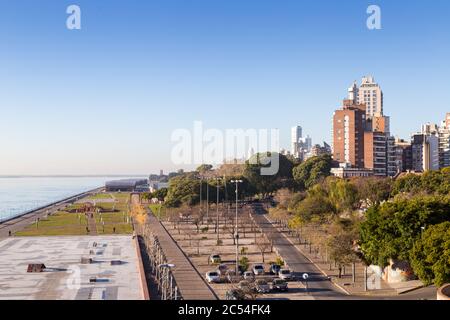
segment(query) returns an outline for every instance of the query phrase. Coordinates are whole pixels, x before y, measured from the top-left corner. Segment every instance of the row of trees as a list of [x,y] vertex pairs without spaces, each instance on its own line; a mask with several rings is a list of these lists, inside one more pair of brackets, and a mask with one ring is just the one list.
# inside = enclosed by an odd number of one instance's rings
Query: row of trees
[[394,181],[388,178],[356,178],[345,180],[332,177],[323,178],[312,184],[306,191],[296,192],[286,189],[279,190],[275,197],[278,206],[270,211],[273,218],[279,221],[286,221],[290,229],[299,233],[308,228],[312,228],[314,233],[324,235],[317,245],[325,248],[329,259],[333,260],[338,264],[347,264],[360,258],[368,264],[375,264],[383,267],[389,264],[391,259],[409,262],[414,272],[422,281],[439,285],[450,280],[450,268],[448,232],[445,228],[450,220],[449,193],[450,177],[448,168],[440,171],[430,172],[421,175],[409,174]]
[[[232,199],[235,195],[234,191],[235,187],[230,180],[238,179],[244,181],[239,187],[239,194],[241,198],[259,196],[264,198],[275,193],[278,189],[287,188],[291,190],[305,190],[311,185],[320,181],[330,175],[330,169],[332,165],[331,157],[328,155],[312,158],[299,165],[291,159],[281,154],[264,153],[260,153],[255,155],[244,164],[238,165],[224,165],[213,171],[212,165],[202,165],[195,171],[182,174],[170,179],[168,191],[165,200],[167,206],[173,207],[177,207],[183,204],[193,205],[199,203],[201,197],[205,200],[207,194],[206,183],[211,190],[215,190],[219,183],[220,201]],[[261,175],[261,169],[273,165],[270,160],[275,157],[278,162],[278,171],[273,175]],[[210,202],[216,202],[216,197],[210,197]],[[203,186],[200,191],[200,181],[202,181]],[[219,182],[216,178],[220,178]]]

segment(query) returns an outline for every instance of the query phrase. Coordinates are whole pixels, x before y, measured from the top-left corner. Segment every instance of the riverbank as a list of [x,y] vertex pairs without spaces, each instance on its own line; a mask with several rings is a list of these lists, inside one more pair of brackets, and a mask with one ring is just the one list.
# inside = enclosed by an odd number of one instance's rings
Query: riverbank
[[24,229],[31,224],[35,222],[37,218],[41,219],[48,215],[50,215],[83,198],[91,196],[104,190],[104,187],[101,187],[72,196],[52,203],[45,206],[33,209],[18,216],[7,219],[4,221],[0,222],[0,239],[9,237],[10,233],[13,234]]

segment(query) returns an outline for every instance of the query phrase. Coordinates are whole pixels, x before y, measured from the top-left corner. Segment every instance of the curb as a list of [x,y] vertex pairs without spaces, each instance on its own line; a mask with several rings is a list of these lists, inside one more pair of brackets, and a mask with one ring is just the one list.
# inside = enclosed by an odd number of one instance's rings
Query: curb
[[400,293],[398,290],[396,290],[398,295],[400,295],[414,291],[425,287],[425,285],[423,284],[417,287],[412,288],[404,290],[403,289]]

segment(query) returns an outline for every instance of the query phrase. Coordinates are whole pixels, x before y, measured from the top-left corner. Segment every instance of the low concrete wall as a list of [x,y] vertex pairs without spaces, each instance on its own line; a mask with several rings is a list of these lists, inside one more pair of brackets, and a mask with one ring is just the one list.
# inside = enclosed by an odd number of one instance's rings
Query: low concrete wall
[[144,266],[143,264],[141,252],[139,242],[138,236],[135,233],[133,236],[137,255],[138,263],[138,270],[140,275],[140,279],[142,295],[144,300],[150,300],[150,296],[147,283]]
[[438,289],[437,296],[437,300],[450,300],[450,284],[445,284],[445,285]]

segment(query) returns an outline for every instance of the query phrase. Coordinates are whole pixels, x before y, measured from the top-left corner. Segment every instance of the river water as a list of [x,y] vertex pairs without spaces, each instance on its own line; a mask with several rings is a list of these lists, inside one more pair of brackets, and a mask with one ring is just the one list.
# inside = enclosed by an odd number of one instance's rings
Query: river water
[[44,206],[74,195],[100,187],[104,186],[106,181],[113,180],[131,178],[143,178],[142,176],[136,177],[106,177],[0,177],[0,222],[33,209]]

